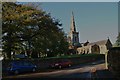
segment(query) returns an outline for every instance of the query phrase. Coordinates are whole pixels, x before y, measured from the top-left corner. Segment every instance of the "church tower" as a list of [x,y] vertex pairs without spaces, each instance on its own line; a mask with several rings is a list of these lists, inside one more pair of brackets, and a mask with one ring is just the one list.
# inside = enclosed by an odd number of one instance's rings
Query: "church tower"
[[79,44],[79,32],[76,31],[75,20],[74,19],[74,15],[72,11],[71,23],[70,28],[69,38],[68,41],[70,45],[71,46],[75,47],[76,46]]

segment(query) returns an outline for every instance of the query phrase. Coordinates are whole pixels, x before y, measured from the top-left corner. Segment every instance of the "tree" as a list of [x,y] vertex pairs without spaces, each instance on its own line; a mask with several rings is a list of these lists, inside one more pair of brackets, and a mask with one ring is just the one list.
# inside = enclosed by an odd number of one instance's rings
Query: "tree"
[[49,13],[48,15],[45,11],[39,10],[36,9],[36,8],[29,6],[14,3],[10,3],[5,2],[2,6],[2,18],[3,30],[2,34],[3,38],[2,37],[3,44],[3,48],[5,53],[6,51],[8,58],[11,58],[11,53],[12,51],[15,52],[18,50],[24,51],[28,53],[28,56],[29,58],[31,54],[33,58],[38,57],[37,55],[42,53],[43,55],[48,54],[47,49],[49,49],[50,55],[55,56],[59,53],[65,53],[67,49],[68,45],[66,40],[65,39],[64,32],[58,27],[61,26],[60,21],[56,19],[51,17]]
[[32,21],[34,22],[33,20],[29,20],[27,17],[31,15],[33,13],[32,10],[31,12],[32,8],[29,8],[24,6],[18,5],[14,3],[3,3],[2,12],[3,10],[2,15],[2,20],[3,20],[2,22],[3,26],[2,24],[3,30],[2,32],[3,36],[3,46],[4,44],[3,48],[6,53],[7,53],[9,59],[10,57],[11,59],[11,52],[15,50],[13,49],[17,48],[15,47],[20,45],[18,44],[21,44],[22,39],[21,34],[24,28],[23,27],[27,26],[27,24],[31,23],[28,21]]
[[120,32],[119,32],[115,45],[116,46],[120,46]]

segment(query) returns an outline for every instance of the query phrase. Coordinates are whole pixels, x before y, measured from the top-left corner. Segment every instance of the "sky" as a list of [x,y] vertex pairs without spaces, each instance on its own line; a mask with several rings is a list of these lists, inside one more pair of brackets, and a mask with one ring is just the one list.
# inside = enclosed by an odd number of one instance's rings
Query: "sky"
[[116,38],[118,34],[118,6],[117,2],[42,2],[40,6],[42,9],[48,13],[51,13],[51,16],[55,18],[60,20],[60,22],[64,25],[62,25],[64,32],[68,34],[68,33],[70,30],[71,15],[73,10],[75,20],[76,28],[79,33],[80,41],[80,43],[86,42],[88,40],[90,42],[94,42],[96,41],[108,39],[108,36],[111,41],[113,44],[116,40]]
[[107,39],[109,38],[113,44],[114,44],[117,38],[118,32],[118,3],[116,2],[40,2],[40,6],[39,7],[48,13],[50,13],[53,18],[59,19],[62,24],[63,31],[67,34],[70,32],[70,27],[72,12],[73,10],[75,21],[77,32],[79,32],[79,39],[80,43],[83,43],[87,41],[88,40],[90,42],[94,42]]
[[2,0],[5,1],[15,1],[28,2],[118,2],[120,0]]
[[1,0],[4,2],[9,2],[13,1],[22,2],[37,2],[43,3],[40,5],[40,9],[41,8],[48,13],[51,13],[51,16],[55,18],[60,20],[63,25],[63,29],[67,34],[70,30],[70,23],[72,10],[74,13],[74,14],[76,25],[77,31],[79,32],[80,42],[81,43],[86,42],[88,40],[89,42],[93,42],[101,40],[104,40],[108,38],[108,36],[112,43],[115,43],[117,35],[118,35],[118,6],[117,2],[120,0]]

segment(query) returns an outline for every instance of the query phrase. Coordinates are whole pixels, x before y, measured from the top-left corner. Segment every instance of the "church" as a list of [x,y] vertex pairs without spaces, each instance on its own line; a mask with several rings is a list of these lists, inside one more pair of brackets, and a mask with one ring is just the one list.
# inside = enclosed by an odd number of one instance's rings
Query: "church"
[[80,40],[79,37],[79,32],[77,32],[75,22],[74,15],[72,11],[71,21],[70,30],[68,37],[69,49],[70,50],[74,50],[75,54],[89,54],[93,53],[98,54],[105,54],[108,50],[108,49],[112,47],[112,44],[109,38],[105,40],[95,41],[97,42],[91,42],[91,43],[88,41],[84,43],[80,43],[79,40]]
[[110,49],[112,46],[112,44],[109,38],[108,39],[94,42],[90,43],[88,41],[82,45],[82,47],[77,48],[78,55],[79,54],[88,54],[92,53],[99,54],[103,54],[107,53],[108,49]]
[[74,15],[72,11],[71,24],[70,30],[68,38],[69,45],[69,49],[72,49],[76,47],[80,47],[81,46],[79,42],[79,32],[76,31],[75,20],[74,19]]

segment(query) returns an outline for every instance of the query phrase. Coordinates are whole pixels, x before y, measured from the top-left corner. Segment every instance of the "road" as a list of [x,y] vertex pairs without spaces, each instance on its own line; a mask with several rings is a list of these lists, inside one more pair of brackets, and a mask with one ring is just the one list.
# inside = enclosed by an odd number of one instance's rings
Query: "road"
[[96,78],[113,78],[112,74],[105,69],[105,65],[104,61],[96,61],[98,62],[94,62],[82,65],[72,66],[69,68],[65,68],[63,69],[50,72],[41,72],[35,73],[23,74],[11,76],[3,77],[6,79],[11,79],[15,78],[13,79],[17,78],[15,79],[20,78],[50,78],[48,79],[53,78],[62,78],[60,79],[65,78],[70,78],[68,79],[77,78],[91,78],[89,79]]

